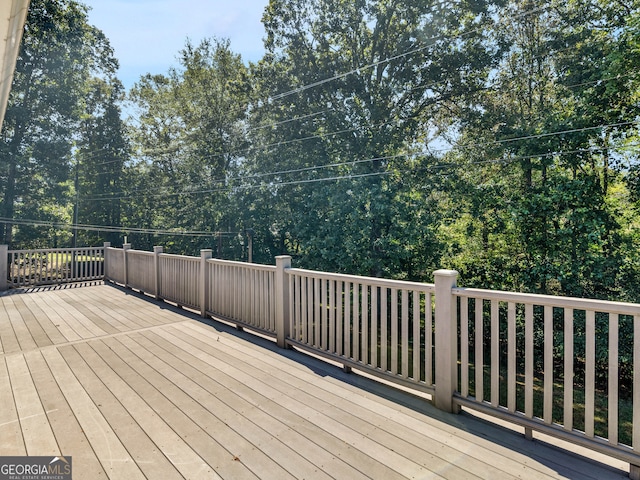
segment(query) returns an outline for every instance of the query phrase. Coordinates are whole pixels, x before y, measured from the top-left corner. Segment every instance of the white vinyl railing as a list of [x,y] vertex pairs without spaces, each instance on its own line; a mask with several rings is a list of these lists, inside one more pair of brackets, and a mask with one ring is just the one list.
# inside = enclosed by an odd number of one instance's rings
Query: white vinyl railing
[[104,274],[103,263],[104,248],[100,247],[93,247],[58,249],[10,250],[3,246],[4,252],[0,250],[1,264],[7,275],[3,278],[2,288],[47,285],[102,279]]
[[[460,347],[459,351],[460,379],[454,401],[460,405],[481,410],[522,425],[528,429],[534,429],[611,454],[632,463],[638,463],[640,440],[640,305],[596,300],[471,289],[454,288],[451,293],[459,299]],[[632,392],[632,411],[621,426],[621,391]],[[633,372],[633,379],[626,385],[620,385],[620,367]],[[564,352],[562,363],[557,361],[557,351]],[[627,353],[622,359],[619,352],[624,345]]]
[[154,253],[135,250],[127,250],[127,282],[130,287],[143,291],[152,292],[155,287]]
[[119,283],[124,283],[125,276],[124,269],[125,265],[124,260],[124,250],[105,245],[104,252],[104,272],[105,278],[111,279]]
[[289,304],[290,314],[289,343],[327,355],[351,367],[364,368],[371,372],[401,383],[410,383],[414,386],[433,393],[433,319],[432,302],[434,290],[433,285],[327,273],[290,268],[287,272],[289,279]]
[[435,407],[456,413],[463,405],[523,426],[528,437],[534,429],[630,462],[631,478],[640,478],[640,305],[634,304],[462,288],[456,288],[457,272],[445,270],[434,271],[434,285],[328,273],[291,268],[291,257],[276,257],[276,267],[211,259],[211,250],[202,250],[200,258],[165,254],[157,246],[153,253],[134,251],[126,244],[123,249],[105,248],[105,279],[199,310],[201,315],[217,317],[276,337],[279,347],[299,347],[343,364],[346,369],[357,368],[431,394]]
[[275,267],[248,263],[209,259],[206,263],[208,292],[205,308],[207,314],[223,318],[244,326],[248,326],[269,334],[275,334],[276,330],[275,287]]
[[179,255],[159,254],[159,292],[158,294],[160,298],[172,301],[180,305],[196,308],[200,307],[200,275],[201,263],[199,258]]

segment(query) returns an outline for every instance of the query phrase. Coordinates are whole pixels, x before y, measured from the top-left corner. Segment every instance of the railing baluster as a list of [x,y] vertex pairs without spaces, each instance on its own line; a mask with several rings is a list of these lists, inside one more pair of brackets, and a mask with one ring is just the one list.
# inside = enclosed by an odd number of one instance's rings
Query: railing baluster
[[409,307],[408,290],[404,288],[401,291],[401,343],[402,347],[401,358],[401,375],[405,378],[409,378]]
[[499,302],[496,300],[492,300],[491,303],[491,383],[491,404],[495,407],[499,406],[500,390],[500,358],[499,351],[500,339]]
[[353,310],[352,322],[353,328],[353,332],[352,336],[353,340],[352,351],[352,358],[356,361],[360,361],[360,284],[354,281],[353,288],[353,296],[352,300]]
[[565,307],[564,312],[564,403],[564,412],[563,419],[564,429],[568,431],[573,431],[573,417],[574,373],[574,318],[573,309]]
[[328,350],[328,304],[327,281],[323,279],[320,282],[320,292],[321,296],[320,307],[322,309],[320,329],[320,347],[324,350]]
[[586,315],[586,355],[585,376],[585,434],[589,437],[594,438],[594,432],[595,398],[595,312],[591,310],[587,310]]
[[475,298],[475,358],[474,362],[475,368],[475,397],[478,402],[484,402],[484,356],[483,352],[484,332],[483,333],[484,325],[483,318],[484,314],[483,301],[481,298]]
[[371,330],[370,335],[371,365],[376,369],[379,365],[378,361],[379,359],[378,351],[379,345],[379,337],[378,332],[380,331],[380,327],[378,307],[378,287],[372,284],[371,289]]
[[525,414],[529,419],[533,418],[534,410],[533,412],[534,401],[533,397],[534,375],[534,361],[533,357],[534,353],[534,323],[533,304],[525,304]]
[[510,412],[516,412],[516,328],[516,305],[512,302],[508,302],[508,315],[507,319],[508,323],[507,343],[508,353],[508,366],[507,379],[508,390],[507,407]]
[[412,344],[413,354],[413,378],[415,382],[420,382],[421,378],[420,370],[421,350],[421,342],[420,307],[420,292],[415,290],[412,292],[413,306],[413,340]]
[[386,287],[381,287],[381,333],[381,369],[385,372],[389,371],[388,364],[388,350],[389,346],[388,333],[388,293],[389,289]]
[[431,293],[427,293],[425,296],[425,381],[428,386],[433,385],[433,328],[433,315],[432,302],[433,298]]
[[369,286],[366,284],[362,284],[361,297],[361,307],[360,312],[362,328],[361,331],[361,340],[360,344],[361,348],[360,359],[363,363],[368,364],[369,360],[368,349],[370,344],[369,333],[369,320],[368,316],[369,308]]
[[639,453],[640,455],[640,388],[637,387],[640,386],[640,315],[634,315],[633,320],[633,328],[634,332],[633,341],[633,384],[636,388],[633,388],[633,418],[632,445],[634,452]]
[[391,373],[395,375],[398,373],[398,350],[399,346],[398,339],[398,290],[392,287],[391,292]]
[[351,312],[352,306],[351,294],[352,282],[345,282],[345,304],[344,313],[345,311],[344,320],[344,353],[345,357],[350,358],[351,356]]
[[618,360],[618,348],[619,316],[614,314],[609,314],[609,337],[608,342],[609,354],[608,359],[609,363],[608,368],[608,390],[607,394],[608,404],[608,439],[611,444],[618,445],[618,377],[619,373]]
[[336,291],[336,333],[337,355],[344,355],[344,339],[343,341],[344,333],[343,317],[344,299],[344,288],[342,280],[337,280],[336,283],[337,288]]
[[314,313],[313,317],[314,331],[314,335],[312,344],[317,348],[321,348],[321,319],[322,301],[320,297],[320,280],[314,276],[313,281],[313,297]]
[[329,348],[330,352],[335,353],[336,349],[336,296],[336,280],[330,280],[329,284]]
[[545,423],[551,424],[553,420],[553,346],[553,307],[546,305],[544,308],[544,328],[543,332],[544,336],[544,396],[543,415]]

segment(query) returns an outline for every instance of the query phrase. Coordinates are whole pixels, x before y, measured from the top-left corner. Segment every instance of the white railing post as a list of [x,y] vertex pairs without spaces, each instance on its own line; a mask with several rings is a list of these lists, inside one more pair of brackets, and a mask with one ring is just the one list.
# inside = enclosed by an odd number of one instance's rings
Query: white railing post
[[8,287],[7,283],[8,269],[8,245],[0,245],[0,291],[5,291]]
[[109,279],[107,275],[107,249],[111,247],[111,242],[104,242],[103,245],[103,264],[102,266],[103,280],[107,280]]
[[435,386],[434,405],[439,409],[449,412],[457,413],[458,409],[453,406],[453,395],[457,382],[457,315],[456,300],[451,291],[456,285],[458,272],[451,270],[438,270],[434,272],[435,286]]
[[290,336],[289,327],[289,284],[285,270],[291,267],[291,257],[286,255],[276,257],[275,290],[276,321],[275,323],[278,348],[286,348],[286,339]]
[[130,243],[127,243],[123,244],[123,262],[124,267],[123,276],[124,287],[128,289],[128,271],[127,250],[131,250],[131,245]]
[[207,299],[209,288],[208,284],[207,265],[207,260],[212,258],[212,249],[201,249],[200,270],[200,281],[199,286],[200,290],[199,294],[201,314],[201,317],[205,318],[207,315]]
[[160,299],[160,266],[159,255],[163,253],[163,246],[153,246],[154,257],[153,261],[154,267],[154,296],[156,300]]

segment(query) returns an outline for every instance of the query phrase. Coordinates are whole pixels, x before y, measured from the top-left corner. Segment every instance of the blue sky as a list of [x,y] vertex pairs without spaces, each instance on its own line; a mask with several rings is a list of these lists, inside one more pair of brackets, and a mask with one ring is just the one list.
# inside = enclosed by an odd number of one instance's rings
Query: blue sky
[[262,40],[265,34],[260,18],[269,0],[79,0],[90,8],[89,22],[102,30],[109,39],[120,62],[119,78],[128,90],[141,75],[167,73],[170,67],[178,65],[176,58],[188,37],[196,45],[205,37],[229,38],[233,51],[242,55],[244,61],[256,61],[261,58],[264,52]]

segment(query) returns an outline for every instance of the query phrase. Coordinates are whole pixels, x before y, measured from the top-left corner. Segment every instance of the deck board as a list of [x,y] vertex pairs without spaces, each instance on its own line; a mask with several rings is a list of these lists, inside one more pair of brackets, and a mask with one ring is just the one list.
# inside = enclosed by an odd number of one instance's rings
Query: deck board
[[15,404],[13,391],[5,360],[3,357],[0,361],[0,405],[3,405],[0,409],[0,451],[4,455],[14,455],[21,456],[26,454],[19,418]]
[[620,479],[627,477],[616,462],[599,463],[539,441],[526,441],[522,435],[467,414],[454,415],[435,410],[426,400],[356,374],[348,375],[337,367],[296,351],[277,349],[273,341],[217,323],[138,294],[108,285],[95,284],[83,287],[52,287],[0,296],[0,455],[72,455],[75,478],[141,479],[146,478],[240,479],[261,478],[348,478],[541,479],[577,478]]
[[60,452],[73,452],[73,456],[76,462],[82,464],[88,478],[107,478],[104,470],[98,461],[92,448],[73,411],[69,405],[57,384],[41,352],[25,352],[25,357],[35,385],[39,393],[41,402],[58,444]]
[[24,307],[28,309],[33,316],[33,319],[38,322],[38,323],[49,340],[50,344],[58,344],[68,341],[67,336],[63,334],[59,324],[54,324],[54,318],[50,317],[47,312],[45,312],[35,296],[29,295],[13,296],[15,302],[20,301]]

